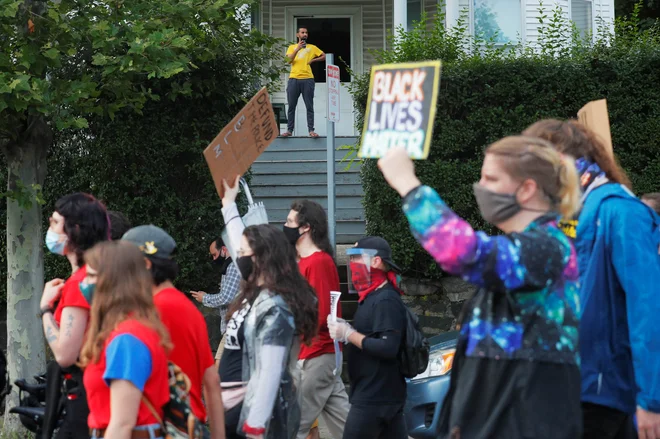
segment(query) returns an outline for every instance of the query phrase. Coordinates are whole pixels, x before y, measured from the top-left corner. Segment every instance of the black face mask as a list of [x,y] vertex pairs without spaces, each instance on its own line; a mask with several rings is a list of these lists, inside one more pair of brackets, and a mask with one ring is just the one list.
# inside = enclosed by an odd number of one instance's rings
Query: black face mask
[[283,227],[283,231],[288,241],[294,246],[296,245],[301,235],[299,232],[299,227],[289,227],[285,225]]
[[215,265],[220,265],[224,264],[227,258],[225,257],[220,256],[217,258],[212,260],[212,264]]
[[253,263],[252,256],[243,256],[236,259],[236,263],[243,279],[247,281],[253,271]]

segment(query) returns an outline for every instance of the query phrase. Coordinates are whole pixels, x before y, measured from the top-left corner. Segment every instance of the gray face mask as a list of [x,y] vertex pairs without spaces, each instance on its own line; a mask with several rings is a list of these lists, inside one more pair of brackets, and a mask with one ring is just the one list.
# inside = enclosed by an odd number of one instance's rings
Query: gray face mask
[[517,191],[513,194],[497,193],[489,190],[485,188],[478,183],[473,183],[474,194],[482,216],[488,223],[495,225],[499,224],[509,219],[523,209],[517,201],[516,195]]

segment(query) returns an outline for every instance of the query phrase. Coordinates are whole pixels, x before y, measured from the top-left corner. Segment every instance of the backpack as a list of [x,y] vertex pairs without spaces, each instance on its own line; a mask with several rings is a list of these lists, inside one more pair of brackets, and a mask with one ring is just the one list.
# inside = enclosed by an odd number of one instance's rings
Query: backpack
[[191,383],[189,377],[174,363],[168,361],[168,376],[170,399],[167,404],[163,407],[164,415],[162,419],[157,413],[152,404],[143,396],[143,401],[148,408],[161,425],[164,431],[163,439],[210,439],[210,433],[207,427],[194,414],[190,405],[190,393]]
[[406,326],[404,334],[404,339],[398,355],[398,360],[401,371],[405,378],[412,378],[425,371],[428,365],[429,359],[430,347],[429,343],[420,330],[419,325],[419,318],[408,307],[404,305],[406,312]]

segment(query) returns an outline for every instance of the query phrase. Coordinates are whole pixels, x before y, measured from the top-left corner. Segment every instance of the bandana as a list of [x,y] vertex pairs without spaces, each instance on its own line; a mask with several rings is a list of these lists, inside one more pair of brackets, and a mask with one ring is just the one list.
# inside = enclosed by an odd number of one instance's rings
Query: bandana
[[389,281],[396,291],[403,295],[403,291],[399,287],[399,276],[397,276],[395,272],[391,271],[386,272],[380,269],[372,268],[370,269],[364,264],[356,262],[351,262],[350,265],[353,285],[357,289],[359,297],[358,302],[362,302],[370,293],[378,289],[384,282]]

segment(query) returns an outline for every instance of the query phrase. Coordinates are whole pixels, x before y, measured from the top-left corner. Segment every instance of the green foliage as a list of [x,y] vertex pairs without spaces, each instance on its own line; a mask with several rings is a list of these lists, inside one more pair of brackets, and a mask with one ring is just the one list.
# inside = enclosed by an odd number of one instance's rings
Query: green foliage
[[[150,88],[149,79],[170,79],[173,75],[191,73],[199,65],[212,62],[235,47],[242,38],[241,21],[236,19],[236,9],[244,2],[236,0],[164,0],[160,1],[140,0],[108,2],[104,1],[81,2],[76,0],[32,1],[0,0],[0,140],[16,140],[28,114],[42,114],[59,129],[87,127],[87,119],[93,115],[106,115],[113,117],[122,108],[140,109],[148,100],[166,96],[172,99],[193,92],[193,82],[171,82],[172,87]],[[196,92],[203,92],[210,82],[204,80]],[[225,59],[230,63],[252,68],[238,60]],[[276,72],[266,69],[264,73],[271,75]],[[262,68],[266,65],[260,62],[256,65]]]
[[[35,34],[20,35],[12,26],[22,23],[25,15],[13,14],[14,25],[7,25],[3,13],[10,2],[0,0],[0,26],[15,33],[10,37],[0,34],[0,44],[10,41],[14,49],[42,45],[60,32],[66,34],[35,56],[35,63],[30,65],[30,91],[1,94],[4,77],[18,78],[26,72],[18,63],[9,65],[0,53],[0,103],[6,98],[10,105],[0,110],[0,144],[15,135],[8,120],[25,120],[26,111],[40,113],[58,127],[47,161],[48,174],[42,188],[24,184],[12,192],[4,193],[7,183],[7,172],[0,173],[0,218],[6,218],[6,203],[2,195],[20,199],[37,196],[43,206],[44,231],[56,200],[66,194],[79,191],[92,193],[111,209],[123,212],[134,226],[153,223],[167,230],[177,241],[181,271],[176,283],[183,290],[215,290],[220,280],[210,264],[208,245],[222,230],[221,204],[201,152],[259,88],[265,85],[272,91],[277,88],[283,65],[270,62],[281,57],[281,41],[252,30],[244,29],[231,1],[150,1],[112,2],[48,2],[47,18],[34,18]],[[46,279],[69,276],[71,270],[66,259],[48,253],[44,246]],[[34,84],[40,83],[34,65],[42,65],[49,73],[49,88],[34,100]],[[6,234],[0,235],[0,267],[7,267]],[[0,298],[6,298],[6,270],[0,268]],[[80,13],[89,14],[84,23],[72,13],[62,14],[79,3]],[[52,61],[45,53],[52,48],[58,49],[58,58]],[[6,169],[6,158],[0,153],[0,169]],[[24,88],[22,79],[13,89]],[[16,109],[28,105],[25,113]]]
[[[494,232],[481,218],[474,200],[471,184],[479,179],[484,147],[502,137],[519,133],[529,125],[542,118],[575,118],[578,110],[590,100],[607,98],[615,151],[621,163],[629,173],[637,193],[660,190],[660,35],[657,30],[640,31],[634,16],[617,21],[615,28],[616,39],[601,29],[601,35],[594,44],[579,34],[557,9],[541,16],[541,42],[536,48],[519,45],[497,46],[482,38],[467,36],[464,20],[454,30],[444,30],[442,17],[430,31],[424,22],[419,23],[411,32],[391,38],[392,50],[376,53],[379,63],[443,59],[437,114],[429,160],[416,162],[416,170],[422,182],[436,189],[449,206],[476,228]],[[401,209],[401,199],[385,182],[373,159],[362,163],[361,175],[365,193],[365,209],[368,233],[385,237],[391,244],[397,261],[411,274],[423,277],[437,277],[442,275],[439,268],[413,238]],[[362,128],[369,82],[367,73],[353,83],[352,91],[358,114],[358,126]]]

